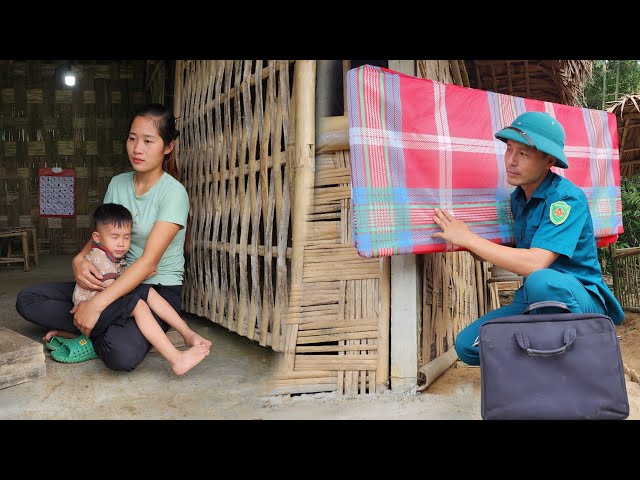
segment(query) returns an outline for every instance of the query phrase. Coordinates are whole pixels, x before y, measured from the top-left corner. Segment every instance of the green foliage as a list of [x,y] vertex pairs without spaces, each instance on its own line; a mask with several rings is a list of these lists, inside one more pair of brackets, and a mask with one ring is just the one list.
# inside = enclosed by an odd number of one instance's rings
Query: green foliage
[[[584,95],[585,107],[600,110],[608,108],[612,102],[619,100],[623,96],[629,94],[640,94],[640,62],[637,60],[594,60],[592,71],[593,75],[592,78],[585,86]],[[604,98],[605,104],[603,109],[603,100]]]
[[635,247],[640,246],[640,175],[636,175],[631,179],[621,178],[621,193],[623,212],[623,219],[624,233],[619,237],[618,248],[629,247]]
[[[622,211],[624,233],[620,235],[615,245],[618,249],[623,248],[640,246],[640,174],[631,179],[621,178],[621,189]],[[610,252],[608,248],[603,248],[599,250],[599,258],[604,275],[611,275],[610,257]]]

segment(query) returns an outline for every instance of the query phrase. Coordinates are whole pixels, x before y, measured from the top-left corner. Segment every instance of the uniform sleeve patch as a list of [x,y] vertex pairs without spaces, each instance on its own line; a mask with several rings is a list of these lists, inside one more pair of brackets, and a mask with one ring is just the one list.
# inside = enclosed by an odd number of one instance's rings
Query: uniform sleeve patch
[[552,223],[556,225],[559,225],[565,222],[569,215],[571,208],[566,202],[562,201],[551,203],[549,216]]

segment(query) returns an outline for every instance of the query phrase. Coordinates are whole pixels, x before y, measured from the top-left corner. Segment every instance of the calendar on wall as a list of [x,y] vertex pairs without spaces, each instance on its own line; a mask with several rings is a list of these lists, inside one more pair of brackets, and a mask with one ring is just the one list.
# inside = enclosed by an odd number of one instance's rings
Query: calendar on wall
[[71,217],[75,216],[75,169],[64,169],[57,167],[51,168],[39,168],[39,210],[40,216],[47,217]]

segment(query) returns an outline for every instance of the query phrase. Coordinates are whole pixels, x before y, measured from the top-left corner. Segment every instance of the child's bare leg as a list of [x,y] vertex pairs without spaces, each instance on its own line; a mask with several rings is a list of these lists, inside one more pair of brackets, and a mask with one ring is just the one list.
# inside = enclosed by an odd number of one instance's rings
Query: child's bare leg
[[43,341],[48,342],[55,336],[59,336],[68,339],[75,338],[80,335],[79,334],[67,332],[62,330],[50,330],[45,335],[44,334]]
[[151,310],[164,321],[180,333],[184,340],[187,346],[203,345],[210,349],[212,342],[204,338],[189,328],[187,324],[173,307],[158,293],[150,287],[147,298],[147,303]]
[[182,375],[199,363],[209,354],[209,347],[202,345],[196,345],[184,351],[176,349],[155,319],[148,305],[141,299],[137,304],[132,313],[138,327],[144,336],[170,364],[174,372],[178,375]]

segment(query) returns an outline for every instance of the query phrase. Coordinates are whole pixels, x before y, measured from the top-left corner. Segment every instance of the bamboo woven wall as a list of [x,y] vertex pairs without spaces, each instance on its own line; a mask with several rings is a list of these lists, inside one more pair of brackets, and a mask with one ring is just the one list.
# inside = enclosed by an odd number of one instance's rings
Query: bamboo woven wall
[[[369,393],[388,379],[388,318],[389,294],[387,260],[362,259],[351,244],[349,216],[350,180],[348,149],[315,155],[315,61],[178,61],[176,67],[176,112],[180,118],[181,139],[178,156],[191,202],[183,308],[282,353],[275,377],[273,394],[332,391]],[[378,338],[386,339],[386,347],[378,357]]]
[[[0,227],[37,226],[40,253],[63,254],[75,253],[86,243],[91,231],[91,215],[98,204],[102,202],[107,185],[113,175],[129,169],[124,143],[131,114],[137,106],[145,102],[144,61],[102,62],[85,62],[74,64],[74,71],[79,79],[74,87],[65,87],[61,81],[60,62],[35,60],[23,61],[1,60],[0,68]],[[76,169],[76,217],[39,217],[38,192],[38,168],[55,166]]]
[[351,242],[352,228],[350,217],[350,170],[348,149],[316,154],[312,207],[307,216],[307,237],[305,243],[302,289],[292,291],[291,307],[284,323],[291,326],[296,343],[285,352],[285,359],[275,376],[272,394],[336,391],[341,394],[362,394],[379,392],[388,388],[389,366],[390,263],[388,258],[372,259],[360,257]]
[[183,308],[187,311],[208,318],[230,330],[278,350],[280,346],[280,318],[287,306],[292,253],[290,227],[294,130],[291,84],[293,64],[287,61],[200,61],[178,60],[176,64],[176,85],[175,100],[181,133],[177,156],[191,201],[185,275]]
[[468,252],[448,252],[423,255],[423,267],[422,318],[420,341],[421,345],[419,363],[422,366],[432,361],[452,348],[455,342],[455,338],[460,331],[481,315],[493,309],[488,302],[488,290],[485,285],[488,274],[488,262],[477,262]]

